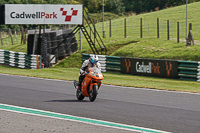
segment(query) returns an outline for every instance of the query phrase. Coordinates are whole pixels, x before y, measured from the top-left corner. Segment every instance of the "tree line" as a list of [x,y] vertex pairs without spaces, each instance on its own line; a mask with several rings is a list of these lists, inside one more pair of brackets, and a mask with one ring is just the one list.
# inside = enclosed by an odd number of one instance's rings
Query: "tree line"
[[[123,13],[127,13],[129,12],[138,14],[140,13],[153,11],[163,9],[169,7],[177,6],[181,5],[186,4],[186,0],[77,0],[79,3],[83,3],[88,9],[91,13],[101,12],[102,10],[102,2],[104,1],[105,7],[105,12],[112,12],[122,16]],[[188,0],[189,3],[200,1],[200,0]]]
[[[118,15],[122,15],[125,13],[135,13],[137,14],[147,12],[164,9],[164,8],[176,6],[181,5],[186,3],[186,0],[0,0],[0,3],[3,4],[82,4],[88,9],[89,13],[101,13],[102,11],[103,1],[104,3],[104,11],[106,12],[110,12],[114,13]],[[0,27],[1,29],[4,28],[19,29],[19,26],[17,25],[8,25],[10,26],[1,25]],[[189,2],[190,3],[200,1],[200,0],[188,0]],[[33,26],[24,26],[27,27],[35,27]]]
[[[181,5],[186,3],[186,0],[4,0],[0,0],[0,3],[3,4],[82,4],[88,9],[90,13],[95,13],[102,12],[103,1],[104,1],[104,6],[105,12],[111,12],[116,14],[121,15],[126,12],[140,13],[158,10],[163,9],[167,7],[171,7]],[[200,1],[200,0],[188,0],[189,3]]]

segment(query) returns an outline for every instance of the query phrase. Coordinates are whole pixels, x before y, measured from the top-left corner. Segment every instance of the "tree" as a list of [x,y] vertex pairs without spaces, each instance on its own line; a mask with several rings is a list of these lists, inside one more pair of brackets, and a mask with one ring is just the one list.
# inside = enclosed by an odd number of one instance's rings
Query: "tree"
[[101,5],[101,1],[99,0],[79,0],[77,1],[84,5],[84,7],[85,7],[90,11],[88,12],[93,13],[100,12],[98,11],[102,9],[100,9]]
[[123,0],[110,0],[106,2],[105,11],[107,12],[111,12],[116,14],[121,15],[125,12],[125,7],[123,2],[121,1]]

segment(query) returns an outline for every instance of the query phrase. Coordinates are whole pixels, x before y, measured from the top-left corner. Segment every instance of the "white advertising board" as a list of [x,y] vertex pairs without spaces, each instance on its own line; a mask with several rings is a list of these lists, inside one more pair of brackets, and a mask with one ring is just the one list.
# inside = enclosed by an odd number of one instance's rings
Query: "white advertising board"
[[83,6],[81,5],[57,5],[37,4],[5,4],[5,24],[82,24],[83,14]]

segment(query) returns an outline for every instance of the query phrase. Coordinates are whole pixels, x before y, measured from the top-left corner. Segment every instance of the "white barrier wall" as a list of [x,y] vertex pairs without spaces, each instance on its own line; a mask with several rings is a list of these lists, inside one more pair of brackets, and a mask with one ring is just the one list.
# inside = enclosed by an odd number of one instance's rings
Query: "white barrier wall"
[[199,66],[198,67],[198,71],[197,76],[198,80],[196,81],[200,82],[200,62],[198,62]]
[[[106,55],[96,55],[98,58],[98,60],[101,65],[101,70],[102,72],[106,72]],[[90,57],[94,55],[92,54],[90,54]]]
[[11,51],[3,50],[0,49],[0,64],[3,64],[15,67],[23,68],[28,69],[40,69],[41,67],[41,56],[39,55],[29,55],[25,53],[19,52],[15,52]]
[[[101,68],[102,72],[111,71],[116,71],[120,72],[120,57],[115,56],[99,55],[95,55],[98,56],[98,60],[101,65]],[[82,53],[82,61],[87,60],[85,59],[90,59],[88,58],[94,55],[92,54],[86,54]]]

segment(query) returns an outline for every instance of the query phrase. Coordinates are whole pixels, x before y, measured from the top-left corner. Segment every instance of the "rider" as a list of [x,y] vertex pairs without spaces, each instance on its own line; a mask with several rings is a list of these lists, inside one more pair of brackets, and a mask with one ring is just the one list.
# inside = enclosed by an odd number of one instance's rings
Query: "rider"
[[87,74],[87,68],[89,67],[91,67],[95,66],[101,70],[101,65],[98,61],[98,56],[94,55],[92,55],[89,59],[84,61],[80,70],[80,74],[79,78],[78,89],[82,88],[81,87],[81,84],[83,80],[84,79],[86,74]]

